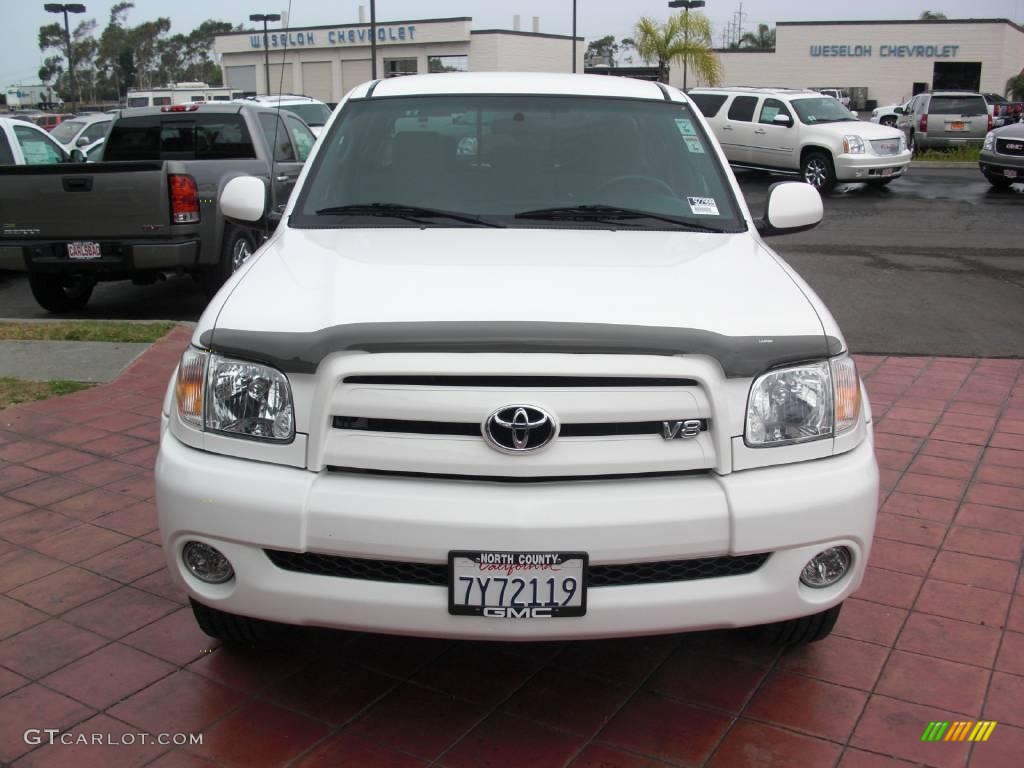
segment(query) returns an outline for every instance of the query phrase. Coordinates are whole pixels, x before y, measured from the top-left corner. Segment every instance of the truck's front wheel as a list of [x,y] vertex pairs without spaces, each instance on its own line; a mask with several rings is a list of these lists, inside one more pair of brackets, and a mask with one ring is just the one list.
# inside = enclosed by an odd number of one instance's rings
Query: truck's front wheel
[[29,282],[31,291],[38,304],[45,309],[54,313],[65,313],[78,311],[84,308],[90,299],[95,282],[82,274],[66,275],[29,274]]
[[758,640],[768,645],[783,646],[793,646],[820,641],[830,634],[835,625],[841,610],[842,603],[825,611],[808,616],[755,627],[753,631]]

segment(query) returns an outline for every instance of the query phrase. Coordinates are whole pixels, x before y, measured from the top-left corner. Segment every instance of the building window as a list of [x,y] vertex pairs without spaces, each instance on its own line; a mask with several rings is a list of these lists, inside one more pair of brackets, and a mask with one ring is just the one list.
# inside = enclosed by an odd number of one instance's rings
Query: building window
[[456,72],[464,72],[469,71],[468,55],[448,55],[444,56],[428,56],[428,72],[433,73]]
[[406,58],[402,59],[384,59],[384,69],[386,77],[395,77],[418,74],[417,59],[413,58]]

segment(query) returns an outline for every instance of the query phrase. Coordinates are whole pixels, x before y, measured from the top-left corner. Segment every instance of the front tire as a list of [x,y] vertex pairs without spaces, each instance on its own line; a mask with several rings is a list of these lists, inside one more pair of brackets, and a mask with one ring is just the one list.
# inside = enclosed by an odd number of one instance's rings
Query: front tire
[[759,641],[767,645],[790,647],[820,641],[831,633],[839,616],[842,607],[841,603],[825,611],[812,615],[755,627],[751,630]]
[[836,184],[836,177],[831,157],[826,153],[818,151],[807,152],[801,163],[801,173],[805,181],[823,194],[832,190]]
[[91,296],[95,283],[85,275],[50,275],[29,273],[29,285],[34,298],[41,307],[53,313],[66,313],[79,311],[85,307]]
[[227,645],[245,647],[268,647],[278,645],[282,639],[285,626],[271,622],[232,614],[201,604],[190,598],[191,605],[195,619],[201,630],[209,636],[220,640]]

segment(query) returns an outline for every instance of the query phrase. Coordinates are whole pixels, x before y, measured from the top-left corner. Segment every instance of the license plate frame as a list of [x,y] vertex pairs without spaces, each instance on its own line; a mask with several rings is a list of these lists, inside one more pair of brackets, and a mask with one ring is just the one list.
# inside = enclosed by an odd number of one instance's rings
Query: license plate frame
[[886,168],[882,170],[882,176],[885,177],[890,177],[894,174],[894,169],[892,168]]
[[968,130],[968,125],[963,121],[952,121],[949,125],[949,129],[955,131],[961,131]]
[[1011,178],[1016,179],[1018,176],[1018,171],[1014,169],[1004,169],[1003,174],[1005,178]]
[[102,258],[100,243],[92,241],[74,241],[66,244],[66,252],[69,259],[76,260],[93,260]]
[[[587,605],[589,553],[576,551],[526,550],[507,551],[495,550],[453,550],[448,553],[448,613],[455,616],[472,616],[489,618],[526,619],[573,618],[586,616]],[[465,598],[458,600],[459,594],[468,584],[459,581],[459,573],[479,572],[484,579],[507,579],[510,584],[517,579],[523,580],[528,597],[532,588],[528,580],[535,579],[539,588],[548,589],[546,582],[557,571],[538,565],[520,563],[520,556],[543,556],[548,559],[555,557],[557,561],[547,564],[569,566],[563,577],[577,579],[576,590],[579,594],[579,604],[552,605],[550,601],[512,605],[511,593],[508,601],[499,599],[505,595],[499,594],[498,604],[480,605],[468,604]],[[476,564],[478,571],[469,571],[471,566],[459,561],[466,558]],[[499,557],[503,559],[511,558],[510,562],[492,562]],[[484,587],[483,598],[491,594],[489,587]],[[507,570],[510,565],[515,566],[511,573]],[[478,585],[472,585],[472,591],[476,592]],[[574,603],[575,594],[567,602]],[[488,571],[480,568],[487,565]],[[559,581],[559,587],[566,583]],[[495,589],[501,589],[496,582]]]

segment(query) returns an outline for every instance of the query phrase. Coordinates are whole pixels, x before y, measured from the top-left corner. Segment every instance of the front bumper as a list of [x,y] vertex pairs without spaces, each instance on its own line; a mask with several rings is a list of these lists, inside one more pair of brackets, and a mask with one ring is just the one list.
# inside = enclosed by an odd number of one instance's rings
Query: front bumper
[[[410,635],[493,640],[542,640],[628,636],[761,624],[816,613],[841,602],[859,586],[870,551],[877,504],[878,474],[870,435],[858,448],[837,457],[730,474],[521,484],[322,473],[211,454],[184,445],[164,429],[156,469],[157,499],[162,537],[171,572],[195,600],[230,613],[293,624]],[[560,551],[587,551],[592,565],[773,552],[762,568],[745,575],[667,583],[589,588],[587,615],[577,618],[520,621],[449,615],[446,587],[321,576],[279,569],[262,550],[274,549],[415,562],[444,563],[452,549]],[[188,540],[200,540],[221,549],[234,566],[236,578],[224,585],[202,584],[182,567],[180,552]],[[822,549],[840,544],[851,548],[855,562],[846,577],[833,587],[813,591],[797,581],[804,564]]]
[[835,170],[837,180],[843,182],[862,182],[900,177],[907,169],[911,161],[911,154],[909,149],[895,155],[885,156],[870,154],[840,154],[835,157]]
[[1024,156],[1008,155],[982,150],[979,156],[979,170],[987,176],[1003,177],[1006,170],[1016,171],[1016,175],[1011,178],[1017,181],[1024,181]]

